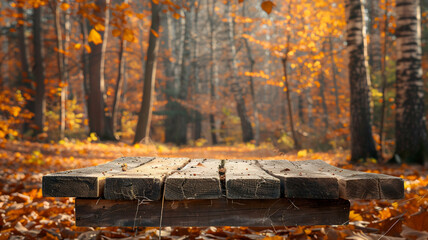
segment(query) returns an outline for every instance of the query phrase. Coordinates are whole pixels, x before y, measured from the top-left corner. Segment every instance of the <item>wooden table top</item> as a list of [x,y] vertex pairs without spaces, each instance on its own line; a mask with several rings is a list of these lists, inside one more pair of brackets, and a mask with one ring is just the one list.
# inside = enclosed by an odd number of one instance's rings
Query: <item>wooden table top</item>
[[107,163],[97,166],[49,174],[43,177],[43,196],[51,197],[100,198],[110,200],[161,200],[163,195],[165,200],[218,199],[276,199],[280,198],[313,199],[398,199],[404,198],[404,183],[401,178],[380,174],[368,173],[337,168],[320,160],[292,161],[282,160],[235,160],[141,157],[123,157]]

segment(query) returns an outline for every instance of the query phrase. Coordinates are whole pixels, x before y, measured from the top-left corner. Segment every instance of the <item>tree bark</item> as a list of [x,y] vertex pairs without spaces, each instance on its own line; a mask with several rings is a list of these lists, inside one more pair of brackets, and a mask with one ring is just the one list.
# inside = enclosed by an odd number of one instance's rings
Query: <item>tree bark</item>
[[361,0],[346,0],[347,31],[347,48],[349,55],[349,77],[351,92],[351,104],[350,108],[351,116],[350,132],[351,134],[351,161],[355,162],[361,159],[373,158],[377,158],[377,153],[372,135],[371,122],[370,99],[370,78],[367,71],[368,67],[367,56],[367,46],[365,34],[364,11],[364,6]]
[[421,55],[421,34],[420,9],[419,0],[399,0],[396,2],[397,24],[396,32],[397,42],[396,99],[396,148],[394,157],[396,161],[402,160],[403,162],[412,163],[424,164],[428,166],[428,150],[427,133],[424,112],[424,93],[422,76]]
[[[288,78],[287,68],[288,52],[288,45],[285,52],[285,56],[281,59],[283,68],[284,76],[285,93],[287,102],[289,119],[291,132],[292,132],[292,136],[294,143],[294,149],[299,150],[301,147],[300,143],[297,137],[297,135],[295,129],[293,117],[293,113],[291,101],[290,92],[290,88]],[[290,41],[290,37],[288,37],[287,41],[287,45],[289,44],[288,42]]]
[[[218,80],[218,70],[215,53],[217,46],[216,38],[215,33],[215,21],[214,17],[215,11],[215,6],[216,0],[211,0],[207,9],[208,13],[208,17],[210,29],[210,39],[209,43],[210,47],[210,75],[209,79],[210,87],[210,101],[211,105],[213,105],[217,96],[216,92]],[[209,116],[210,124],[210,129],[213,146],[214,145],[218,144],[218,131],[216,127],[216,123],[214,113],[210,112]]]
[[370,36],[369,53],[369,66],[371,66],[371,71],[372,75],[378,77],[380,73],[381,67],[381,58],[382,54],[381,47],[380,24],[381,15],[380,11],[379,0],[371,0],[367,2],[369,6],[368,15],[369,13],[369,22],[368,26],[369,30],[368,32]]
[[144,76],[143,98],[140,111],[138,117],[138,121],[137,125],[136,132],[133,143],[137,143],[144,139],[148,142],[150,130],[150,126],[152,114],[152,109],[154,97],[154,93],[156,74],[157,57],[158,47],[158,37],[153,34],[152,32],[159,33],[159,29],[160,19],[159,15],[160,9],[160,4],[155,4],[152,0],[151,5],[152,18],[151,27],[149,38],[149,43],[147,53],[147,59],[145,67]]
[[112,109],[111,130],[114,134],[117,130],[117,124],[119,120],[118,117],[118,113],[119,105],[121,102],[122,93],[125,67],[125,59],[124,52],[126,48],[126,41],[124,40],[122,34],[119,39],[120,43],[118,56],[119,60],[118,72],[115,89],[115,93],[113,103]]
[[254,139],[252,127],[248,117],[246,108],[245,101],[239,82],[236,56],[237,54],[235,44],[234,23],[234,19],[232,18],[231,3],[232,2],[228,1],[226,7],[227,23],[229,43],[231,50],[231,69],[232,71],[231,90],[236,102],[237,112],[240,119],[243,141],[248,143]]
[[61,12],[60,3],[55,0],[52,4],[53,4],[52,8],[54,9],[55,18],[54,19],[56,36],[57,54],[57,61],[59,81],[60,95],[60,102],[59,123],[60,121],[59,130],[59,138],[62,139],[65,137],[65,128],[66,106],[65,107],[66,99],[66,91],[64,61],[65,56],[64,54],[63,35],[61,23]]
[[380,122],[379,131],[379,157],[383,162],[383,158],[384,130],[385,114],[386,106],[386,99],[385,95],[386,93],[387,77],[386,68],[387,64],[386,60],[387,56],[388,36],[388,27],[389,23],[387,14],[388,12],[388,0],[385,0],[385,4],[384,25],[384,35],[383,50],[381,66],[381,75],[382,79],[381,86],[382,97]]
[[[255,86],[253,78],[251,74],[249,77],[250,83],[250,91],[252,99],[253,110],[253,114],[255,127],[255,134],[254,138],[255,140],[255,144],[257,147],[260,143],[260,129],[259,114],[256,96]],[[247,38],[243,38],[243,39],[247,52],[248,59],[250,63],[250,69],[249,69],[251,73],[255,71],[254,70],[255,60],[253,56],[251,47],[250,46]],[[246,2],[244,1],[242,6],[243,12],[243,17],[246,17],[247,10],[246,6]],[[248,24],[244,23],[245,34],[249,34],[248,29]]]
[[335,99],[336,113],[337,116],[335,117],[339,118],[340,116],[341,111],[340,110],[338,91],[337,76],[337,71],[335,62],[334,57],[333,46],[333,42],[332,37],[329,37],[329,46],[332,71],[333,84],[334,90]]
[[33,9],[33,34],[34,56],[34,76],[36,85],[35,106],[35,111],[34,122],[36,127],[35,132],[36,135],[44,132],[45,112],[46,107],[45,92],[45,83],[44,66],[43,47],[42,24],[42,6]]
[[[24,3],[19,1],[17,9],[18,11],[18,41],[19,55],[21,67],[21,80],[19,85],[22,89],[23,93],[27,93],[29,97],[30,96],[34,96],[35,86],[32,76],[30,67],[29,66],[28,56],[27,43],[25,35],[25,25],[24,27],[25,19],[25,14],[22,5]],[[33,99],[26,99],[25,109],[33,114],[35,111],[35,103]],[[26,122],[23,127],[23,133],[27,132],[27,131],[31,130],[30,123]],[[32,119],[34,121],[34,115]]]
[[95,13],[99,19],[103,19],[104,31],[100,31],[103,40],[101,44],[96,45],[90,42],[91,52],[89,55],[89,85],[88,108],[90,132],[96,133],[100,140],[117,140],[110,128],[109,122],[112,119],[107,117],[105,107],[106,109],[105,99],[106,101],[105,90],[104,70],[105,60],[105,52],[107,44],[108,31],[109,13],[107,6],[111,0],[96,0],[96,3],[100,10]]

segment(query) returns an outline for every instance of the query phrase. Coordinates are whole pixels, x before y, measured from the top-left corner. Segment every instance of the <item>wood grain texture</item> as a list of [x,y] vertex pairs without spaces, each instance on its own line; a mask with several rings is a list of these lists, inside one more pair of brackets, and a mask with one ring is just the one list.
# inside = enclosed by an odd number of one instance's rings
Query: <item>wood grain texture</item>
[[[342,199],[328,200],[298,199],[285,199],[285,198],[265,200],[230,200],[223,198],[215,200],[199,200],[165,201],[163,212],[162,226],[200,227],[205,226],[256,226],[260,227],[306,225],[339,225],[348,223],[350,202]],[[76,226],[142,226],[159,227],[160,221],[161,201],[118,201],[99,199],[76,199]]]
[[275,199],[280,197],[280,189],[281,185],[279,179],[274,177],[267,173],[256,164],[256,161],[240,160],[226,160],[224,166],[226,170],[226,196],[230,199]]
[[346,199],[400,199],[404,198],[404,181],[400,178],[382,174],[368,173],[338,168],[327,163],[321,160],[309,160],[307,161],[303,161],[295,162],[296,165],[304,169],[315,171],[337,178],[339,183],[340,197]]
[[154,159],[153,157],[123,157],[110,162],[96,166],[72,170],[60,172],[43,176],[42,183],[42,188],[43,196],[48,197],[85,197],[92,198],[101,197],[106,177],[122,172],[125,165],[128,170],[142,165]]
[[162,195],[161,190],[166,176],[183,167],[191,160],[187,158],[155,158],[155,159],[146,164],[117,174],[106,178],[104,196],[106,199],[117,200],[131,200],[140,199],[159,200]]
[[339,198],[339,188],[337,179],[328,175],[314,171],[301,168],[293,162],[282,160],[259,160],[258,164],[270,174],[280,179],[281,181],[281,193],[284,198],[297,198],[320,199],[335,199]]
[[200,199],[216,199],[220,198],[222,193],[219,172],[219,167],[221,164],[221,160],[207,159],[194,159],[183,168],[167,177],[165,181],[165,199],[170,200]]

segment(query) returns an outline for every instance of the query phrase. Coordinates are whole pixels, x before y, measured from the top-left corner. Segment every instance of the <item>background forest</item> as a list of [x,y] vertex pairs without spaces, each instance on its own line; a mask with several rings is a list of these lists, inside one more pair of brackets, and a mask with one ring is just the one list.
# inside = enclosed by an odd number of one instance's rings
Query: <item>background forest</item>
[[[416,90],[409,95],[419,96],[424,90],[420,84],[426,85],[428,61],[428,1],[403,1],[399,4],[390,0],[360,2],[335,0],[237,1],[194,0],[190,1],[133,1],[99,0],[93,1],[19,0],[15,1],[1,1],[0,74],[0,138],[5,139],[31,139],[44,141],[86,138],[136,143],[149,138],[156,142],[198,145],[232,144],[241,141],[256,144],[270,144],[284,152],[293,149],[312,149],[316,150],[349,149],[352,145],[352,159],[373,158],[384,155],[390,158],[394,153],[396,138],[407,139],[396,135],[396,127],[402,119],[395,119],[405,106],[400,103],[397,109],[396,90],[404,87],[395,81],[400,69],[397,65],[403,59],[397,28],[397,15],[403,3],[409,2],[417,20],[414,24],[422,26],[421,44],[422,56],[418,63],[425,71],[423,75],[417,76]],[[422,113],[415,124],[423,134],[419,142],[426,142],[423,101],[402,98],[402,102]],[[362,46],[360,53],[353,52],[354,43],[357,50]],[[357,26],[357,33],[353,33],[352,26]]]

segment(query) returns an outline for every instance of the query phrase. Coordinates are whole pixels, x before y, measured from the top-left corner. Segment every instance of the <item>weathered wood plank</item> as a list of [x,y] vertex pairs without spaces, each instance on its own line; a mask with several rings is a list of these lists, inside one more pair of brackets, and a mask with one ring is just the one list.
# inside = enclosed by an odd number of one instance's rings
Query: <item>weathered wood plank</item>
[[368,173],[338,168],[327,163],[321,160],[310,160],[306,161],[300,161],[295,163],[300,167],[306,169],[320,172],[329,175],[338,179],[339,185],[340,197],[346,199],[399,199],[404,198],[404,181],[400,178],[382,174]]
[[106,199],[117,200],[129,200],[142,199],[159,200],[161,196],[161,191],[164,180],[166,176],[183,167],[191,160],[187,158],[155,158],[155,159],[146,164],[117,174],[106,178],[104,196]]
[[226,196],[230,199],[274,199],[280,197],[280,180],[268,174],[256,164],[256,161],[236,160],[226,160],[224,166],[226,170]]
[[[347,223],[349,214],[349,201],[341,199],[327,200],[301,199],[288,199],[282,198],[278,199],[252,200],[230,200],[223,198],[215,200],[199,200],[165,201],[164,205],[162,226],[200,227],[205,226],[255,226],[264,227],[302,225],[339,225]],[[161,201],[118,201],[99,199],[76,199],[76,225],[81,226],[146,226],[157,227],[160,223]]]
[[108,176],[122,172],[125,166],[128,170],[142,165],[154,159],[153,157],[123,157],[110,162],[96,166],[72,170],[49,174],[42,177],[42,188],[43,196],[48,197],[81,197],[96,198],[101,196],[104,187],[105,179]]
[[336,178],[315,171],[304,169],[293,162],[282,160],[259,160],[258,164],[270,174],[280,179],[281,180],[282,196],[288,198],[297,198],[320,199],[335,199],[339,198],[339,191],[338,182]]
[[200,199],[216,199],[220,198],[222,193],[219,172],[219,167],[221,164],[221,160],[209,159],[197,159],[193,160],[179,171],[176,172],[167,177],[165,181],[165,199],[170,200]]

